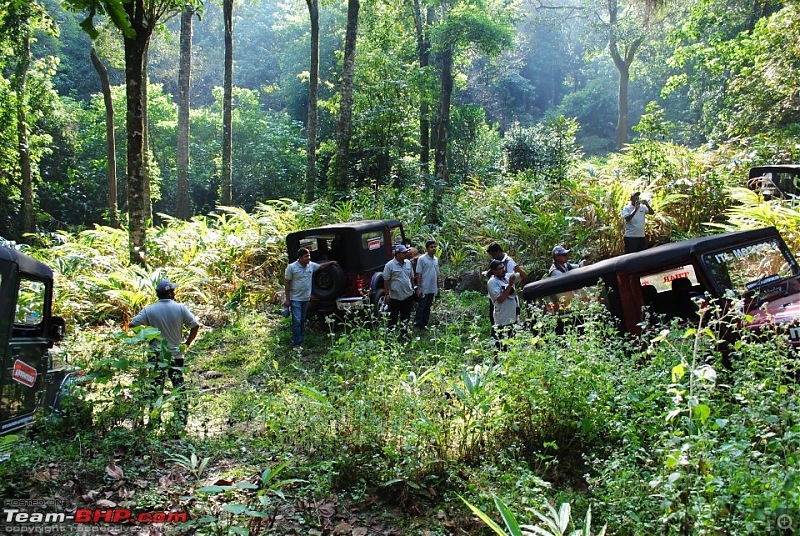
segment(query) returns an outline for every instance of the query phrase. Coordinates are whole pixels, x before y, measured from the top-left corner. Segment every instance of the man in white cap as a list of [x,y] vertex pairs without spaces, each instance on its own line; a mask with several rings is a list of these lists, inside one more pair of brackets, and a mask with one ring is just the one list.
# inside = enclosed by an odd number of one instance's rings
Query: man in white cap
[[408,259],[410,251],[405,245],[400,244],[395,247],[393,259],[386,263],[383,273],[384,285],[384,299],[388,306],[390,314],[388,326],[395,326],[400,320],[403,330],[411,315],[411,310],[413,303],[414,291],[412,282],[414,278],[412,264]]
[[[196,338],[199,328],[199,324],[196,318],[186,306],[175,301],[175,289],[179,287],[168,280],[161,280],[156,286],[156,293],[159,300],[155,303],[146,307],[130,321],[129,327],[150,326],[158,328],[165,343],[165,348],[171,358],[168,370],[164,373],[162,362],[164,361],[161,350],[161,339],[156,338],[151,341],[151,354],[150,361],[155,364],[156,372],[156,379],[153,386],[154,396],[158,397],[158,389],[163,390],[167,374],[172,382],[173,390],[177,390],[184,385],[184,352]],[[181,396],[176,414],[182,426],[186,423],[187,406],[185,396]],[[188,326],[189,332],[187,338],[183,340],[183,328]]]
[[553,248],[552,252],[553,262],[550,267],[549,272],[549,277],[554,277],[570,271],[576,268],[584,266],[587,260],[583,259],[577,264],[568,262],[568,255],[571,250],[565,248],[561,245],[558,245]]

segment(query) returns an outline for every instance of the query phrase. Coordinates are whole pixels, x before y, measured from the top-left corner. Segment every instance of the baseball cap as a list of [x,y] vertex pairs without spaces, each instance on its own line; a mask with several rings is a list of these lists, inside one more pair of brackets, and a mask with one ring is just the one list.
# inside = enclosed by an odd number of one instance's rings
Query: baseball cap
[[406,246],[402,244],[397,244],[399,245],[395,246],[395,252],[398,253],[406,253],[409,251],[407,247]]
[[560,245],[553,247],[552,254],[553,256],[558,255],[562,255],[567,254],[571,251],[570,250],[565,248],[561,245]]
[[161,280],[157,285],[156,292],[164,292],[174,290],[179,286],[167,280]]
[[495,259],[490,262],[489,269],[490,273],[494,271],[499,266],[503,265],[503,262]]

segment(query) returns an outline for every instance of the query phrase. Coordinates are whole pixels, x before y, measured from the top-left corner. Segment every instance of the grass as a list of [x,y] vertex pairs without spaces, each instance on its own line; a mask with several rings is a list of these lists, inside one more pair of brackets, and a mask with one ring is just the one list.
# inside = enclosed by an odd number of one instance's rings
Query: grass
[[[590,310],[583,328],[557,336],[546,318],[536,335],[521,330],[508,352],[497,354],[490,340],[484,295],[447,292],[435,306],[433,327],[403,339],[379,326],[373,329],[355,320],[341,325],[312,320],[302,356],[290,351],[288,321],[274,312],[240,309],[223,327],[204,328],[190,354],[190,419],[186,431],[177,437],[169,431],[169,402],[161,426],[139,428],[124,416],[137,402],[135,377],[126,381],[124,390],[114,391],[114,380],[88,386],[94,404],[94,422],[42,420],[13,450],[11,461],[0,465],[0,490],[5,498],[52,496],[54,489],[72,505],[93,505],[101,497],[134,510],[161,509],[189,512],[192,523],[174,532],[200,534],[323,534],[343,522],[381,534],[490,534],[461,498],[492,516],[496,504],[504,504],[523,525],[539,520],[530,510],[547,514],[546,504],[569,504],[581,516],[591,507],[595,526],[609,525],[609,534],[695,534],[724,520],[740,530],[767,530],[780,508],[795,515],[793,482],[799,481],[795,382],[789,374],[774,375],[790,363],[785,346],[752,341],[741,346],[737,367],[710,383],[701,366],[718,366],[713,351],[692,355],[693,348],[712,348],[676,325],[640,350],[614,332],[604,311]],[[142,349],[123,344],[108,329],[80,331],[70,343],[74,360],[89,362],[101,355],[135,362]],[[755,447],[761,455],[747,457],[755,472],[742,469],[743,450]]]

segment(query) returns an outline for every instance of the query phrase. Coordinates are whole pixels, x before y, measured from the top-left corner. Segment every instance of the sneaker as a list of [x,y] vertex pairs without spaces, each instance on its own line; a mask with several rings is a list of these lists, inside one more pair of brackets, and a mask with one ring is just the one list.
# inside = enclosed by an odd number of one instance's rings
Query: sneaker
[[301,353],[303,350],[304,349],[300,346],[293,346],[293,350],[297,353]]

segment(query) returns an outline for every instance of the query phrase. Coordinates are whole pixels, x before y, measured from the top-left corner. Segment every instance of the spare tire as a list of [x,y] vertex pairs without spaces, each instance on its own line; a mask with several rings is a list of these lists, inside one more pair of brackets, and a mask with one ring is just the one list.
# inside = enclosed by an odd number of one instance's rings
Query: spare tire
[[335,299],[341,295],[345,288],[346,282],[346,276],[343,269],[337,264],[332,264],[314,272],[312,280],[312,292],[318,299],[325,300]]

